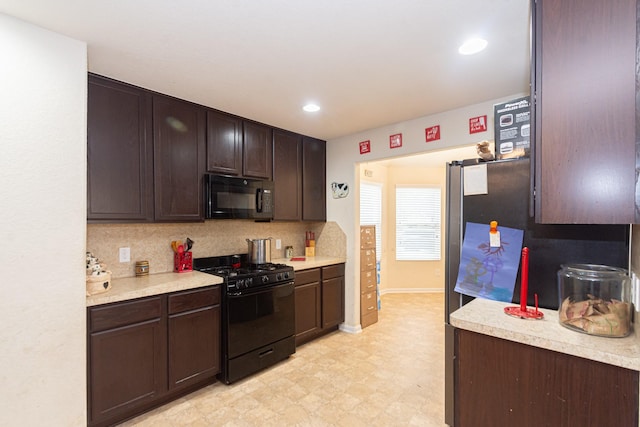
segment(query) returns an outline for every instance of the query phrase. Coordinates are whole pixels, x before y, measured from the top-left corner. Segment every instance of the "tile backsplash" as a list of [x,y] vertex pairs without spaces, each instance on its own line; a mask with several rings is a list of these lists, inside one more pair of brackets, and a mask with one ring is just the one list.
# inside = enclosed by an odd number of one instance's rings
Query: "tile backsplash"
[[[335,222],[255,222],[248,220],[210,220],[203,223],[105,224],[87,224],[87,250],[104,262],[114,278],[131,277],[135,275],[134,269],[136,261],[149,260],[151,274],[173,271],[173,253],[170,245],[173,240],[184,240],[188,237],[195,241],[191,252],[195,258],[243,253],[247,253],[248,249],[247,239],[260,239],[270,237],[281,240],[282,249],[275,249],[275,239],[272,243],[272,259],[284,258],[284,247],[293,246],[295,256],[304,255],[305,231],[314,231],[316,238],[316,256],[346,257],[346,235]],[[119,248],[130,247],[130,262],[120,263],[118,258]]]

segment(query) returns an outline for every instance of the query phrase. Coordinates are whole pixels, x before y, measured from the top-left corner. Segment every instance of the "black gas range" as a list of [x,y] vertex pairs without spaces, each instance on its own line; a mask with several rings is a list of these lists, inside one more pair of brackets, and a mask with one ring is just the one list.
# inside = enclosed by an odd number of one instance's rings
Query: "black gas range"
[[249,264],[247,254],[194,259],[194,269],[224,278],[221,309],[222,318],[221,327],[222,337],[221,372],[219,379],[228,384],[250,375],[287,358],[295,352],[295,322],[294,275],[293,267],[283,264]]

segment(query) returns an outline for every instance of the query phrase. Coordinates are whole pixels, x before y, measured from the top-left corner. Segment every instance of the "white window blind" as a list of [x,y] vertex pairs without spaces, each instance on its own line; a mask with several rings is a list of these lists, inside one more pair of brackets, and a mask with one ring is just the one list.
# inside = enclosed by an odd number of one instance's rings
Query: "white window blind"
[[381,184],[362,182],[360,188],[360,225],[375,225],[376,229],[376,256],[378,262],[380,260],[381,254],[382,198],[382,188]]
[[441,191],[440,187],[422,186],[398,186],[396,188],[396,260],[440,260],[441,254]]

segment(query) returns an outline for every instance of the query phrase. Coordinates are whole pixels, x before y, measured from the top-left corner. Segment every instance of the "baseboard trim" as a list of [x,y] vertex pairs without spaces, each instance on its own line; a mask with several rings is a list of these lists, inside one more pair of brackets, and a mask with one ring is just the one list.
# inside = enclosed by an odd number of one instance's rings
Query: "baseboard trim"
[[386,289],[380,290],[380,295],[399,293],[444,293],[444,288],[393,288],[391,289]]
[[354,334],[363,332],[360,324],[358,325],[347,325],[343,323],[339,325],[339,330],[344,332]]

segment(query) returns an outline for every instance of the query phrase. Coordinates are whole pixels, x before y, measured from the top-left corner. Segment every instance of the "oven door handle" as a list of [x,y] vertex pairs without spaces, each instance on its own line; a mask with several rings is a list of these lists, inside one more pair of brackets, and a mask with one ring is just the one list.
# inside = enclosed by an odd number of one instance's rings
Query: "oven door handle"
[[251,295],[263,292],[271,291],[276,289],[295,285],[293,281],[288,282],[275,284],[274,285],[262,286],[258,287],[239,290],[231,292],[227,292],[227,296],[230,298],[237,298],[248,295]]

